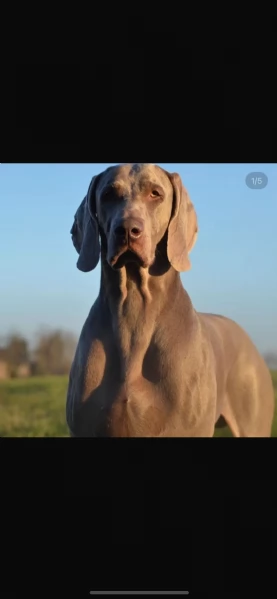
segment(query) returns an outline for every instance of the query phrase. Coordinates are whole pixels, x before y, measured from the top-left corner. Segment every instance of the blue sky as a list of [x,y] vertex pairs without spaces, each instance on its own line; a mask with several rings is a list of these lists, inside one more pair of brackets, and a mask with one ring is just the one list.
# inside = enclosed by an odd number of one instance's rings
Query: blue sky
[[[76,269],[77,254],[72,244],[70,234],[74,213],[87,191],[91,177],[105,169],[110,164],[0,164],[0,251],[1,259],[0,282],[0,338],[13,330],[20,330],[31,342],[41,326],[57,327],[72,331],[78,335],[91,306],[98,293],[100,272],[99,265],[93,273],[82,273]],[[197,211],[199,223],[198,240],[191,254],[192,270],[181,275],[183,283],[197,310],[224,314],[234,319],[245,328],[261,351],[277,348],[277,277],[276,273],[277,251],[277,165],[271,164],[158,164],[171,172],[179,172]],[[268,186],[262,190],[250,190],[245,183],[246,174],[253,171],[262,171],[268,176]]]

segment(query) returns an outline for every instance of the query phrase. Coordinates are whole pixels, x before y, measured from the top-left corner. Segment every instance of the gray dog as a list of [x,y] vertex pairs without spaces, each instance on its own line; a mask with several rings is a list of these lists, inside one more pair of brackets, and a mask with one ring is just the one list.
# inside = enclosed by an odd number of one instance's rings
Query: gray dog
[[189,254],[196,241],[198,228],[195,210],[178,174],[171,174],[156,166],[147,164],[130,164],[110,168],[92,179],[87,195],[77,211],[71,232],[73,243],[79,255],[76,267],[87,273],[95,268],[101,256],[101,280],[99,294],[83,327],[70,374],[66,411],[68,424],[72,437],[213,437],[215,424],[227,423],[235,437],[270,437],[274,407],[273,387],[270,374],[262,358],[245,332],[234,322],[222,316],[197,313],[182,285],[179,273],[190,268]]

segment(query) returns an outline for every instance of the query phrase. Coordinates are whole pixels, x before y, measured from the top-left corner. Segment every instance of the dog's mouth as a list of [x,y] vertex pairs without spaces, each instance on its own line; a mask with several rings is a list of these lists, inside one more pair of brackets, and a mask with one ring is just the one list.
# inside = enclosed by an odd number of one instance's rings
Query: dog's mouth
[[135,252],[129,249],[127,249],[127,250],[115,256],[108,261],[110,265],[114,269],[116,270],[121,268],[130,263],[133,263],[138,265],[139,267],[146,268],[150,264],[139,255]]

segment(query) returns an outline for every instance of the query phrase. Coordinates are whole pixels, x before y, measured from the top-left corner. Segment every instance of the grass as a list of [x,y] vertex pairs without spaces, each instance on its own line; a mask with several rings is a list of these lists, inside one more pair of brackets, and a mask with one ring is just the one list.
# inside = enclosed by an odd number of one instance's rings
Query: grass
[[[65,406],[68,378],[66,377],[52,377],[36,377],[28,379],[13,379],[5,381],[0,381],[0,437],[68,437],[68,431],[65,419]],[[276,405],[272,432],[272,436],[277,438],[277,371],[273,371],[272,376],[275,392]],[[229,429],[221,429],[216,431],[215,436],[220,437],[232,436]]]
[[0,437],[64,437],[68,436],[68,431],[65,419],[65,404],[68,381],[68,377],[50,376],[48,377],[37,377],[26,379],[12,379],[0,382]]

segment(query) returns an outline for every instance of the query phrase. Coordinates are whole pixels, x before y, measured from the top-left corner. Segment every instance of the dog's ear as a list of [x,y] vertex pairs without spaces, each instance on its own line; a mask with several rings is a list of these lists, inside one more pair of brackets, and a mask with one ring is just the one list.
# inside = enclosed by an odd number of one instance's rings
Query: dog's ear
[[196,212],[187,192],[182,183],[180,176],[176,173],[167,173],[172,184],[173,188],[173,206],[171,218],[168,228],[168,235],[167,252],[169,261],[175,270],[179,272],[186,271],[192,267],[188,256],[196,242],[198,231],[198,225]]
[[98,175],[91,180],[87,195],[80,205],[75,215],[73,225],[70,232],[72,236],[72,241],[75,248],[79,254],[77,265],[78,269],[84,272],[88,272],[95,269],[99,261],[100,253],[99,228],[96,215],[95,198],[95,192]]

